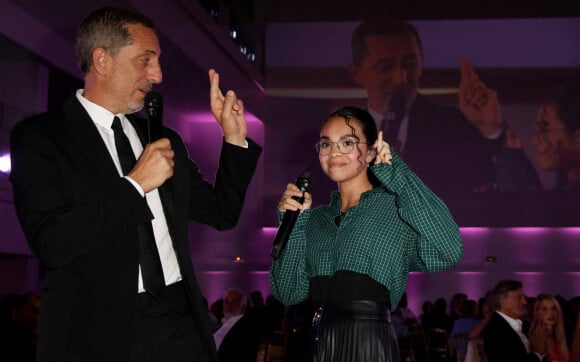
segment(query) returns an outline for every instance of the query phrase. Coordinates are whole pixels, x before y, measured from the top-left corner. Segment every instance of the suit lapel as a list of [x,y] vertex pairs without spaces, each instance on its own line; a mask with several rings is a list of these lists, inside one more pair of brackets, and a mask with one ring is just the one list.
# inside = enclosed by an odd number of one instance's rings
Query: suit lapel
[[[95,168],[107,178],[116,177],[120,177],[114,162],[93,121],[77,99],[75,95],[71,95],[63,106],[65,115],[66,129],[70,132],[71,138],[78,148],[85,154],[85,158],[96,167]],[[172,179],[170,179],[159,188],[161,199],[168,223],[172,226],[173,221],[174,205],[172,199]],[[144,147],[147,143],[147,131],[145,122],[132,115],[127,115],[129,120],[135,128]],[[170,226],[170,231],[174,229]]]
[[513,341],[515,347],[515,345],[519,346],[520,354],[524,354],[523,355],[527,354],[526,347],[520,337],[517,333],[505,319],[500,315],[496,313],[495,315],[498,319],[502,325],[505,331],[510,337]]
[[421,94],[417,94],[410,109],[409,114],[409,124],[407,132],[407,140],[411,139],[411,141],[416,138],[418,133],[425,132],[424,129],[429,125],[424,122],[431,118],[426,117],[422,114],[422,110],[429,108],[429,101],[423,96]]
[[65,103],[63,107],[65,115],[64,120],[66,123],[66,128],[71,134],[71,138],[78,148],[85,153],[85,158],[94,165],[98,171],[108,178],[115,176],[119,177],[117,168],[93,121],[77,99],[73,94]]

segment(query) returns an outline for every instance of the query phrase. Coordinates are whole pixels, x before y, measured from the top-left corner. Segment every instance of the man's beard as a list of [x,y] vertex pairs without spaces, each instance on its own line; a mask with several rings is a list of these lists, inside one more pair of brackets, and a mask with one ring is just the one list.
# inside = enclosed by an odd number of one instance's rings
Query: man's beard
[[144,104],[139,104],[141,105],[134,105],[136,106],[129,105],[128,110],[126,114],[131,114],[136,113],[142,110],[144,106]]

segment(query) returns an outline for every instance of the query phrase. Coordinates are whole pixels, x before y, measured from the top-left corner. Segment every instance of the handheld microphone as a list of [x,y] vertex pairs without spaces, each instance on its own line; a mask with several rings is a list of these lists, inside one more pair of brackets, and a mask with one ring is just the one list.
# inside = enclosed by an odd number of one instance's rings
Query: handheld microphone
[[387,113],[381,125],[381,129],[384,130],[386,125],[386,132],[384,132],[383,136],[386,141],[396,149],[400,148],[399,132],[402,121],[405,116],[407,104],[405,95],[403,91],[399,91],[392,94],[389,104]]
[[163,101],[162,97],[160,93],[153,91],[151,91],[146,94],[144,101],[144,107],[146,111],[148,118],[148,138],[150,143],[155,141],[161,138],[162,134],[162,121],[163,105]]
[[388,111],[385,118],[389,121],[400,121],[404,117],[406,110],[407,104],[406,97],[403,91],[400,91],[392,94],[389,104]]
[[[282,221],[277,232],[270,255],[275,260],[278,258],[280,254],[285,247],[300,212],[299,210],[294,211],[292,210],[286,210]],[[310,192],[312,186],[313,176],[309,171],[305,171],[298,176],[295,184],[303,192]],[[292,198],[302,203],[304,202],[304,196],[299,197],[293,196]]]

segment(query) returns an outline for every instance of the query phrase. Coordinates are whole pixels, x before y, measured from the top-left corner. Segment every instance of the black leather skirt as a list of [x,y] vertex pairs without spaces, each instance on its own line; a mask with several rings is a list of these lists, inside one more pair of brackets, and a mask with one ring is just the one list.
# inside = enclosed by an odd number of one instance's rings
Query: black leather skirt
[[391,322],[390,313],[386,304],[369,301],[359,300],[335,304],[318,306],[315,310],[312,326],[312,340],[313,362],[400,362],[400,354],[396,334]]

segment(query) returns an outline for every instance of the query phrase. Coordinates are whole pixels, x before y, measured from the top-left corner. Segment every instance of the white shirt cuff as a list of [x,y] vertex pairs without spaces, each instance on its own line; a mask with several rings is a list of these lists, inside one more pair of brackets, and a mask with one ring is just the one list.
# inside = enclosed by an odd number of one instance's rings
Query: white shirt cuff
[[145,197],[145,193],[144,191],[138,183],[128,176],[124,176],[124,178],[128,180],[135,188],[141,195],[143,197]]

